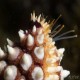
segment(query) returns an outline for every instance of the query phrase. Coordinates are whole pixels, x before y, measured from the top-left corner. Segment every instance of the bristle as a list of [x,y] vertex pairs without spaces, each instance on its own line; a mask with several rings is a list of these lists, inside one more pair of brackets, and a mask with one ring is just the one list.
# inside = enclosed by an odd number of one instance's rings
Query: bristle
[[53,26],[55,25],[58,20],[59,20],[62,15],[60,14],[58,18],[54,21]]
[[59,38],[70,33],[75,32],[75,30],[72,30],[65,32],[56,37],[57,38]]
[[54,38],[54,41],[60,41],[58,40],[68,39],[77,37],[77,35],[72,35],[74,36],[69,36],[58,38]]
[[31,19],[34,23],[36,20],[36,18],[35,13],[34,11],[32,15],[31,13]]
[[61,25],[57,25],[59,26],[55,27],[51,33],[53,36],[56,31]]
[[41,14],[40,14],[37,19],[38,22],[40,22]]
[[60,29],[55,33],[52,35],[52,37],[56,36],[64,27],[64,25],[62,25]]

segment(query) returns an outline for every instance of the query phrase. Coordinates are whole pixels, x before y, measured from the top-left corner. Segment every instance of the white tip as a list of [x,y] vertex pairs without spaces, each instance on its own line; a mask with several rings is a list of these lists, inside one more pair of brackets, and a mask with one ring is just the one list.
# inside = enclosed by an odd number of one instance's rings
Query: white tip
[[10,66],[8,66],[4,72],[4,79],[7,80],[15,80],[17,75],[17,70],[16,66],[12,65]]
[[34,37],[30,34],[28,34],[27,40],[27,44],[28,46],[32,46],[34,43]]
[[25,38],[25,35],[23,30],[19,30],[19,32],[18,33],[21,40]]
[[35,67],[32,73],[32,76],[33,80],[43,80],[44,75],[43,72],[42,68],[38,67]]
[[37,37],[37,41],[40,45],[41,44],[44,42],[44,34],[38,34]]
[[31,21],[32,19],[35,23],[36,19],[35,13],[34,11],[32,15],[31,13]]
[[2,58],[6,56],[6,55],[2,49],[0,47],[0,58]]
[[28,30],[25,31],[27,35],[28,31]]
[[31,67],[32,62],[32,58],[29,54],[25,53],[22,57],[21,64],[22,68],[26,71]]
[[12,60],[16,59],[19,54],[20,50],[18,48],[14,48],[8,45],[7,46],[9,54],[9,58]]
[[60,53],[64,53],[65,49],[63,48],[59,48],[61,49],[58,49],[59,54]]
[[70,73],[70,71],[66,70],[62,70],[61,73],[61,80],[65,80],[63,79],[66,78]]
[[8,45],[13,46],[14,43],[8,38],[7,39]]
[[44,47],[40,46],[41,47],[37,47],[34,49],[34,53],[38,59],[43,59],[44,57]]
[[34,24],[32,31],[34,34],[36,31],[36,26]]
[[0,74],[2,72],[7,65],[5,61],[0,61]]
[[41,13],[38,17],[37,21],[40,22],[41,15]]

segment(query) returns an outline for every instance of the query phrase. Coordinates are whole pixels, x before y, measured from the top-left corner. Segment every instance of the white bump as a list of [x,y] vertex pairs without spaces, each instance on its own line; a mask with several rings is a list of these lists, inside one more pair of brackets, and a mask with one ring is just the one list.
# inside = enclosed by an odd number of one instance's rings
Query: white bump
[[41,47],[37,47],[34,49],[34,53],[38,59],[43,59],[44,57],[44,47],[40,46]]
[[32,76],[33,80],[43,80],[44,75],[43,70],[39,67],[35,67],[32,73]]
[[63,79],[66,78],[70,73],[71,72],[67,70],[63,70],[62,68],[61,73],[61,80],[65,80]]
[[23,30],[19,30],[19,32],[18,33],[21,40],[25,38],[25,35]]
[[59,48],[61,49],[58,49],[59,54],[60,53],[64,53],[65,49],[63,48]]
[[34,24],[32,31],[34,34],[36,31],[36,26]]
[[37,21],[40,22],[41,15],[41,13],[38,17]]
[[46,77],[45,80],[59,80],[59,76],[55,74],[56,75],[49,75],[49,77]]
[[26,80],[24,76],[21,76],[20,80]]
[[28,30],[25,31],[27,35],[28,31]]
[[17,75],[17,70],[16,66],[12,65],[10,66],[8,66],[4,72],[4,79],[7,80],[15,80]]
[[27,40],[27,44],[28,46],[32,46],[34,43],[34,37],[30,34],[28,34]]
[[20,52],[20,50],[16,47],[14,48],[8,45],[7,46],[9,54],[9,59],[13,60],[16,59]]
[[64,48],[60,48],[59,50],[58,48],[58,55],[60,58],[60,62],[62,60],[63,54],[65,50]]
[[31,67],[32,63],[32,57],[28,54],[25,53],[22,57],[21,64],[22,68],[26,71]]
[[3,69],[4,71],[4,69],[7,65],[5,61],[0,61],[0,73],[1,73]]
[[35,23],[36,19],[35,12],[33,12],[32,17],[32,19]]
[[6,55],[2,49],[0,47],[0,58],[2,58],[6,56]]
[[57,72],[61,71],[62,67],[60,66],[56,66],[58,67],[49,67],[47,68],[47,72],[51,73],[56,72]]
[[38,34],[37,36],[37,40],[39,44],[42,44],[44,41],[44,34]]
[[9,39],[7,38],[8,45],[13,46],[14,43]]

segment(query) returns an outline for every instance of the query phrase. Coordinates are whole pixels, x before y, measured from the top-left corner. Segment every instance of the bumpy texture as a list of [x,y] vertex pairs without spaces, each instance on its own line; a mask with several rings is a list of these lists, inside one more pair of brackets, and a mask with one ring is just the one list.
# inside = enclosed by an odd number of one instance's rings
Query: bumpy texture
[[[51,33],[51,28],[55,23],[54,19],[52,22],[46,22],[44,18],[40,15],[37,17],[34,12],[31,15],[31,21],[32,29],[27,30],[25,31],[21,30],[20,29],[18,33],[20,38],[20,42],[19,43],[15,43],[8,39],[7,40],[8,44],[7,46],[7,50],[5,53],[0,47],[0,80],[64,80],[64,78],[68,76],[70,73],[69,71],[65,70],[63,70],[62,66],[60,64],[61,61],[63,56],[63,53],[65,49],[63,48],[57,49],[56,45],[55,47],[55,43],[54,39],[51,38],[49,34]],[[63,25],[62,26],[63,28]]]

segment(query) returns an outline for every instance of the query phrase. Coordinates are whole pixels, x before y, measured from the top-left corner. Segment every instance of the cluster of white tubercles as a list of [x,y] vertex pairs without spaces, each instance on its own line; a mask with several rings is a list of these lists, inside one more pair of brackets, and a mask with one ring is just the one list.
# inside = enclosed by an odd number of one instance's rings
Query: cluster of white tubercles
[[4,74],[4,79],[7,80],[15,80],[17,75],[17,70],[16,66],[12,65],[10,66],[9,66],[5,69]]
[[8,45],[7,44],[8,52],[8,56],[10,60],[13,60],[17,59],[18,56],[20,52],[20,49],[16,47],[14,47],[14,48]]
[[32,63],[32,58],[29,54],[25,53],[24,54],[22,57],[21,62],[20,64],[24,71],[25,70],[26,71],[31,67]]
[[7,65],[8,64],[4,61],[0,61],[0,75],[4,69]]
[[[61,48],[57,50],[57,48],[55,47],[49,50],[49,55],[53,55],[50,57],[48,57],[47,56],[46,61],[49,66],[47,66],[46,71],[47,72],[51,74],[47,77],[45,77],[45,80],[59,80],[60,78],[61,77],[57,74],[54,73],[58,72],[61,72],[63,68],[61,67],[63,66],[55,66],[55,65],[57,62],[58,60],[60,62],[62,60],[63,54],[65,50],[64,48]],[[61,76],[63,76],[62,73]],[[56,55],[54,54],[57,53]],[[53,76],[52,74],[53,72]],[[66,76],[68,76],[67,74]]]
[[38,47],[35,47],[34,52],[34,53],[38,59],[42,60],[44,57],[44,47],[42,46]]
[[6,54],[0,47],[0,59],[4,58],[6,55]]
[[41,67],[35,67],[32,73],[32,76],[33,80],[43,80],[44,76],[44,75],[43,71]]

